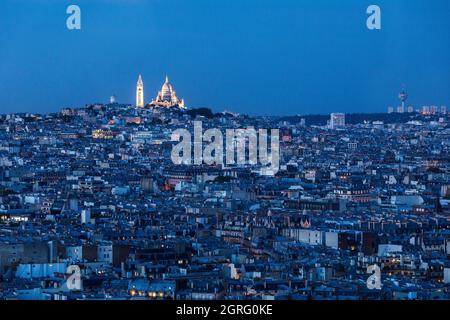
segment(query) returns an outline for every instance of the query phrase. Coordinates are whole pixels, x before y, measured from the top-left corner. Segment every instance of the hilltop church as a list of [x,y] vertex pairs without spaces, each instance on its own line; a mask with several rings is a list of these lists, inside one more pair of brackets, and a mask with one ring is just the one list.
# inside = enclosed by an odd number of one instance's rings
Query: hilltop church
[[[184,99],[179,99],[176,94],[167,76],[161,89],[158,93],[155,99],[154,99],[146,106],[151,107],[176,108],[182,109],[186,109]],[[144,98],[144,86],[143,81],[141,75],[139,75],[137,83],[136,92],[136,107],[141,108],[145,107]]]

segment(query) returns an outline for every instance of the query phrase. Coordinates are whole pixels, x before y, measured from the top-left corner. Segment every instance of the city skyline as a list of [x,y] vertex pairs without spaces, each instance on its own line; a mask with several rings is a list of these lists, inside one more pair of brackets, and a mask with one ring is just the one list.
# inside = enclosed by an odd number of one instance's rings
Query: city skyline
[[[164,105],[165,102],[179,101],[167,78],[156,100],[163,105],[140,107],[116,103],[63,110],[47,115],[22,114],[0,115],[0,300],[144,300],[149,301],[178,300],[218,300],[238,305],[259,300],[263,306],[285,300],[307,301],[314,300],[450,300],[450,141],[449,114],[444,110],[425,110],[421,113],[372,114],[361,117],[334,112],[328,117],[254,117],[229,113],[213,113],[202,110],[180,111],[178,105]],[[407,92],[399,94],[405,100]]]
[[372,3],[361,0],[194,0],[4,0],[0,2],[0,304],[15,306],[18,301],[42,301],[34,306],[87,301],[128,301],[133,311],[140,300],[180,317],[265,316],[310,306],[360,301],[450,301],[450,110],[450,41],[450,2],[446,0],[378,0]]
[[67,2],[39,1],[30,4],[24,1],[4,1],[0,10],[0,70],[0,97],[1,113],[22,112],[43,113],[57,111],[64,107],[80,107],[92,103],[107,103],[110,96],[116,95],[119,103],[134,104],[136,75],[143,74],[149,100],[161,85],[161,78],[168,73],[191,108],[208,107],[215,111],[227,110],[255,115],[327,114],[333,112],[385,112],[389,105],[395,109],[399,106],[398,93],[404,83],[409,93],[408,102],[416,108],[426,105],[449,105],[450,69],[446,62],[450,49],[446,39],[449,22],[445,15],[450,5],[444,1],[435,1],[431,4],[421,1],[376,2],[382,9],[382,30],[369,30],[365,27],[367,2],[353,1],[339,4],[324,0],[314,4],[307,1],[282,1],[276,5],[270,1],[234,3],[198,1],[194,5],[172,0],[163,2],[151,1],[77,2],[81,9],[82,30],[69,30],[65,27]]

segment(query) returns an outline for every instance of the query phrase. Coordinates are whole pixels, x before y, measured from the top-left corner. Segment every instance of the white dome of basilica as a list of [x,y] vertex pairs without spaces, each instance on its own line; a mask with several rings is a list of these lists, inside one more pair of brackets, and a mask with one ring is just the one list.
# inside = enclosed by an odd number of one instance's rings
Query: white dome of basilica
[[169,83],[168,78],[166,75],[166,80],[162,87],[161,92],[162,99],[165,101],[171,101],[173,93],[174,93],[172,85]]

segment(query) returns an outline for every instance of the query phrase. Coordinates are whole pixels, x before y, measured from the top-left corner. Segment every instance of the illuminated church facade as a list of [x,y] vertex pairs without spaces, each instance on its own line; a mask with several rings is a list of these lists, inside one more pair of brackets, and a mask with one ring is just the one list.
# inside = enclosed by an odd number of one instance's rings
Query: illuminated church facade
[[[165,81],[161,89],[158,93],[155,99],[152,100],[148,105],[148,107],[154,107],[173,108],[186,109],[184,100],[177,97],[176,93],[167,76],[166,77]],[[137,93],[138,97],[141,92],[143,93],[143,83],[141,78],[139,75],[139,79],[137,85]],[[143,107],[143,102],[137,105],[137,107]],[[137,96],[137,101],[141,101],[140,100]]]

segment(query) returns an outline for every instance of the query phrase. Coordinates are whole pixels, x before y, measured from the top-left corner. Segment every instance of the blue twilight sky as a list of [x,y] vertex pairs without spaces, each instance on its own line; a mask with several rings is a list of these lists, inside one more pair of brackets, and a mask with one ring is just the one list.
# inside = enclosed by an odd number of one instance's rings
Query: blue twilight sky
[[[388,105],[396,106],[402,84],[406,84],[412,105],[450,105],[450,1],[444,0],[135,0],[0,0],[0,114],[12,112],[47,112],[70,106],[76,107],[95,102],[107,102],[112,94],[116,94],[120,103],[134,103],[137,75],[141,73],[144,81],[146,102],[154,97],[168,74],[177,94],[185,99],[188,107],[210,107],[216,111],[228,110],[250,114],[285,115],[338,112],[385,112]],[[366,28],[366,9],[372,3],[382,8],[382,31],[371,31]],[[82,28],[79,32],[66,29],[66,9],[71,3],[81,7]]]

